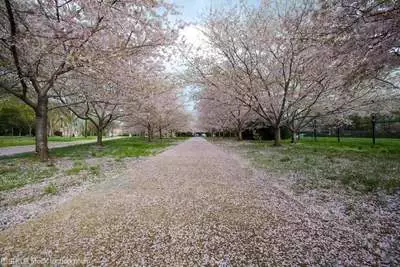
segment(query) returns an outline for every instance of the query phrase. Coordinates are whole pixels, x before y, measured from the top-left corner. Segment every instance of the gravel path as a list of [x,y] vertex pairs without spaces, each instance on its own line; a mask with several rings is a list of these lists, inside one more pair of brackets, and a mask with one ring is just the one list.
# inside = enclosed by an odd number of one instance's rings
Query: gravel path
[[0,252],[4,264],[13,259],[17,264],[24,260],[36,263],[59,263],[101,265],[179,266],[210,265],[230,266],[259,265],[398,265],[398,248],[387,248],[385,253],[381,253],[383,244],[370,244],[367,236],[361,234],[343,221],[333,219],[302,203],[290,194],[271,183],[268,177],[254,170],[245,162],[200,138],[193,138],[154,157],[148,158],[119,178],[99,185],[97,189],[81,196],[64,205],[56,212],[48,213],[40,218],[3,231],[0,236]]
[[[35,145],[28,145],[24,146],[17,146],[0,148],[0,157],[3,156],[8,156],[25,153],[34,152],[35,150]],[[49,142],[48,147],[50,148],[48,149],[64,147],[90,143],[94,143],[97,141],[92,139],[92,140],[75,141],[69,142]],[[119,137],[116,137],[112,138],[105,138],[104,141],[114,139],[121,138]]]

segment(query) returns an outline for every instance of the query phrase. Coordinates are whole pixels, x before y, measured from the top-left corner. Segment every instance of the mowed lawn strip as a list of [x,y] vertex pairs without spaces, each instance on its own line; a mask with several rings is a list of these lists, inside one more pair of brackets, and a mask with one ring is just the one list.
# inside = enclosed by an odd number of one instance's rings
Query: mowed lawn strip
[[246,141],[241,143],[240,147],[244,148],[247,154],[257,166],[271,170],[282,172],[299,172],[306,178],[301,181],[302,188],[307,189],[318,187],[328,187],[339,184],[362,192],[367,192],[379,190],[384,190],[391,193],[400,187],[400,139],[377,139],[376,145],[372,145],[372,139],[368,138],[341,138],[341,143],[334,137],[318,138],[316,142],[311,138],[305,138],[301,140],[296,144],[291,144],[289,140],[284,140],[282,146],[274,147],[271,141]]
[[[146,138],[138,137],[126,138],[104,141],[104,147],[99,147],[92,143],[60,148],[55,148],[50,150],[51,159],[59,159],[66,158],[74,160],[83,160],[95,157],[111,157],[117,160],[127,157],[133,157],[148,156],[157,153],[183,139],[179,138],[157,139],[152,142],[147,142]],[[31,153],[26,153],[8,157],[0,157],[0,191],[13,189],[27,184],[40,182],[47,178],[51,177],[57,170],[51,162],[47,163],[41,163],[38,158]]]
[[[0,136],[0,148],[3,147],[23,146],[28,145],[34,145],[35,143],[35,137],[23,136]],[[95,136],[81,137],[83,136],[75,137],[65,137],[55,136],[51,136],[49,137],[48,138],[49,142],[65,142],[84,141],[95,140],[96,138]]]

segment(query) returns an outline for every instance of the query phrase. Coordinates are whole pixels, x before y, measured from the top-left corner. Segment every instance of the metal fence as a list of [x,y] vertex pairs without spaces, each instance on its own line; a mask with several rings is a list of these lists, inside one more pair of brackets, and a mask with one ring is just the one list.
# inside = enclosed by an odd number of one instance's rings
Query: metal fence
[[400,139],[400,120],[377,120],[373,118],[369,121],[360,122],[353,125],[348,125],[337,127],[331,127],[322,125],[318,125],[318,123],[313,123],[312,127],[310,127],[305,130],[301,132],[301,137],[312,137],[316,139],[319,137],[337,137],[339,142],[341,138],[351,137],[356,138],[371,138],[371,142],[374,143],[379,139],[389,139],[391,138],[396,139]]

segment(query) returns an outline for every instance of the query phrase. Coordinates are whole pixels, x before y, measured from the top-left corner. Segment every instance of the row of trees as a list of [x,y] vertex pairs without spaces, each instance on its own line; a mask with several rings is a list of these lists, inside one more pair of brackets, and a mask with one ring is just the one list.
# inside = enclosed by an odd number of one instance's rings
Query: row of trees
[[[174,6],[164,1],[152,0],[139,1],[123,0],[36,0],[32,1],[16,0],[5,0],[0,2],[0,89],[20,99],[33,110],[35,117],[36,150],[43,162],[48,159],[47,135],[48,131],[49,111],[61,108],[67,109],[77,117],[90,122],[97,130],[98,142],[101,146],[103,133],[107,126],[117,120],[135,121],[148,99],[158,94],[151,89],[155,86],[154,77],[164,77],[163,61],[168,54],[168,48],[174,43],[177,36],[177,25],[171,25],[167,18],[176,12]],[[167,82],[157,78],[157,86]],[[170,93],[176,92],[177,88],[167,88]],[[166,129],[172,123],[168,122],[161,128]]]
[[[35,132],[35,112],[28,106],[15,97],[8,95],[3,95],[0,99],[0,135],[11,136],[34,136]],[[81,135],[84,136],[96,134],[97,132],[94,125],[89,121],[85,121],[78,118],[66,107],[52,110],[48,114],[48,136],[54,135],[73,136]],[[117,125],[110,124],[109,127],[118,126],[119,122]]]
[[185,112],[180,93],[177,89],[175,82],[166,78],[162,80],[153,79],[152,84],[146,85],[150,92],[144,97],[139,99],[134,106],[131,107],[134,111],[132,116],[125,118],[124,123],[126,128],[136,132],[147,132],[149,141],[153,139],[155,133],[158,133],[159,138],[162,138],[164,134],[168,134],[168,131],[184,131],[189,130],[190,114]]
[[0,135],[32,135],[35,120],[34,116],[34,112],[27,106],[14,98],[2,98],[0,101]]
[[398,79],[399,75],[400,51],[399,37],[400,5],[399,1],[314,1],[310,0],[288,1],[265,1],[261,7],[250,7],[244,4],[226,11],[216,11],[209,15],[202,29],[209,45],[203,52],[185,56],[188,64],[188,79],[202,88],[198,96],[198,108],[203,128],[236,129],[239,139],[244,125],[259,123],[273,128],[275,135],[275,145],[279,145],[281,134],[281,127],[287,127],[296,137],[298,132],[318,118],[333,124],[338,124],[354,111],[374,112],[384,107],[387,100],[399,99]]

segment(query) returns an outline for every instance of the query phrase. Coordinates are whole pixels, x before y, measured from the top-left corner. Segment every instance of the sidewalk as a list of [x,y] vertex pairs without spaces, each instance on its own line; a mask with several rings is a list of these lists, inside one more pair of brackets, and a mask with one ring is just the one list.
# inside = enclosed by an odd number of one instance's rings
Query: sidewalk
[[[35,151],[35,145],[27,145],[25,146],[20,146],[8,147],[0,148],[0,157],[3,156],[10,156],[18,154],[33,152]],[[64,147],[90,143],[94,143],[96,142],[95,138],[90,140],[86,140],[67,142],[49,142],[48,147],[50,148],[48,149]],[[121,138],[122,137],[113,137],[109,138],[104,138],[103,141],[104,141]]]

